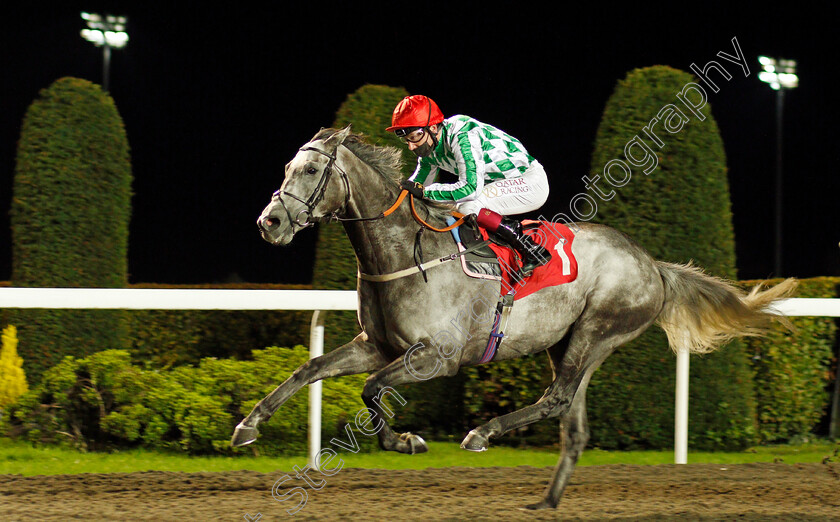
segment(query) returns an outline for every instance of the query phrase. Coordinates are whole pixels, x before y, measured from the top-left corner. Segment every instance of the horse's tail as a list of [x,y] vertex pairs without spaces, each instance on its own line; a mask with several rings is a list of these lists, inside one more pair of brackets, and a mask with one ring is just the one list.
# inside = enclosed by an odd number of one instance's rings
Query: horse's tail
[[675,264],[657,261],[657,265],[665,287],[665,302],[656,322],[665,330],[672,349],[688,348],[691,353],[709,353],[727,341],[739,336],[758,336],[766,334],[773,319],[780,321],[789,328],[793,328],[789,321],[783,316],[770,313],[764,309],[776,301],[791,296],[799,283],[791,277],[768,289],[763,289],[763,284],[756,285],[748,294],[726,280],[709,275],[691,264]]

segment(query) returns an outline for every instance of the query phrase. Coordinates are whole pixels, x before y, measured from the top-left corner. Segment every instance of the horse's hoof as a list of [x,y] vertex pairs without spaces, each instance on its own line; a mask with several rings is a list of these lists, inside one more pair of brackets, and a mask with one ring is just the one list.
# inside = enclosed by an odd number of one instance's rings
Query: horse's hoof
[[545,499],[535,504],[526,505],[525,507],[519,509],[528,510],[554,509],[557,507],[549,502]]
[[256,441],[258,434],[258,428],[246,426],[241,423],[236,427],[231,440],[231,447],[241,447]]
[[538,509],[554,509],[558,506],[554,504],[545,499],[543,499],[535,504],[529,504],[526,506],[518,509],[524,510],[526,509],[530,511],[534,511]]
[[407,443],[409,448],[409,454],[415,454],[428,452],[428,447],[424,439],[418,435],[413,434],[409,433],[405,433],[400,435],[400,439]]
[[488,447],[489,443],[488,439],[478,433],[474,430],[471,430],[461,444],[460,447],[465,450],[477,452],[486,451]]

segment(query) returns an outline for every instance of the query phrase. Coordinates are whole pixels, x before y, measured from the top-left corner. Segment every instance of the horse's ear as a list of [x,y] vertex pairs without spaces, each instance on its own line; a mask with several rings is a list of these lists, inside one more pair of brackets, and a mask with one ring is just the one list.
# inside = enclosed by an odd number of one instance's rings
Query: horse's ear
[[325,143],[332,147],[337,148],[347,137],[350,133],[352,124],[348,124],[345,128],[335,133],[327,139]]

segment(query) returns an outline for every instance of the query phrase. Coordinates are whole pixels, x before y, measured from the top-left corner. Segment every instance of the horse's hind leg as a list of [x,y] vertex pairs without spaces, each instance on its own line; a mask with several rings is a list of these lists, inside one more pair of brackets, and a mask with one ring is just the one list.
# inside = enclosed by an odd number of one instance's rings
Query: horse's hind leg
[[[462,448],[471,451],[485,451],[490,444],[490,439],[499,437],[512,430],[552,417],[565,415],[574,400],[575,392],[581,388],[580,384],[587,370],[593,371],[607,355],[596,358],[594,351],[583,351],[579,354],[573,353],[570,358],[566,358],[567,353],[575,351],[575,346],[570,340],[580,336],[580,332],[574,332],[547,350],[554,379],[540,399],[531,405],[491,420],[468,433],[461,444]],[[569,360],[576,361],[572,365]]]
[[585,391],[592,375],[604,360],[619,346],[635,338],[649,326],[655,317],[653,313],[624,314],[620,317],[604,316],[596,312],[580,317],[571,334],[567,348],[557,345],[549,349],[555,379],[538,403],[496,418],[470,432],[461,445],[466,449],[477,451],[486,449],[490,438],[499,436],[509,431],[546,418],[559,416],[564,419],[564,428],[568,430],[569,444],[559,462],[542,502],[528,507],[533,509],[555,507],[570,477],[577,459],[582,452],[588,439],[588,433],[585,411]]
[[538,503],[526,506],[527,509],[536,509],[555,508],[567,485],[580,456],[583,452],[589,439],[589,429],[587,419],[585,397],[590,375],[594,372],[590,372],[580,385],[568,414],[562,419],[562,433],[563,439],[562,454],[555,469],[553,477],[545,491],[542,500]]
[[246,418],[242,420],[236,428],[231,441],[233,447],[243,446],[256,440],[258,434],[257,425],[269,419],[278,409],[285,402],[304,386],[327,377],[336,377],[374,371],[387,365],[388,361],[373,344],[367,342],[363,333],[352,341],[324,355],[309,360],[298,368],[291,376],[257,404]]
[[491,438],[498,437],[510,431],[550,417],[563,416],[567,414],[585,376],[595,371],[606,358],[619,346],[637,337],[652,324],[661,306],[661,302],[641,294],[632,308],[615,306],[609,299],[598,299],[595,304],[590,303],[585,311],[579,316],[571,330],[562,341],[548,349],[554,375],[554,380],[545,393],[535,404],[493,419],[470,432],[461,444],[462,448],[473,451],[486,450]]

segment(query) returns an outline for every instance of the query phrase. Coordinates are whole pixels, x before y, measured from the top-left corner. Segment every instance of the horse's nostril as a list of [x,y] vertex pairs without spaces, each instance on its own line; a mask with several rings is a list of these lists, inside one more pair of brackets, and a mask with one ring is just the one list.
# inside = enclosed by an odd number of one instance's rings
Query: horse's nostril
[[258,220],[258,225],[261,230],[271,231],[279,226],[279,221],[269,217],[266,217]]

